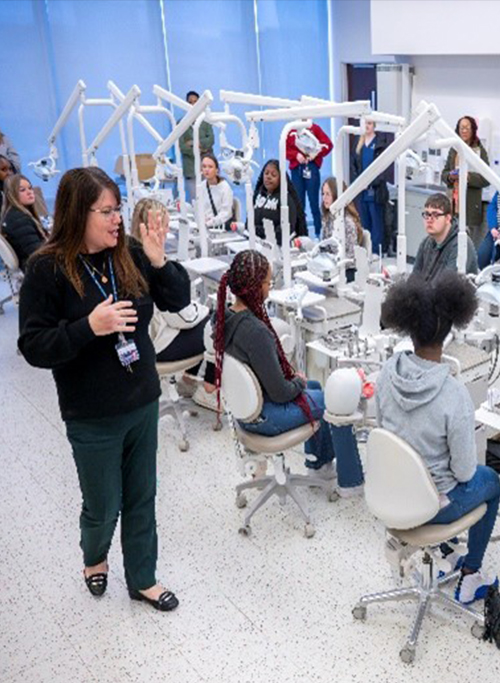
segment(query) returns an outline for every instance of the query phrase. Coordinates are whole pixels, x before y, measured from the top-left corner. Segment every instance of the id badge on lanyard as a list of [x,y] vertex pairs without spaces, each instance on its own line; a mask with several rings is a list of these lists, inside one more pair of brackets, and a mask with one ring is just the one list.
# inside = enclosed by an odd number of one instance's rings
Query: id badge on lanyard
[[140,355],[136,345],[133,339],[127,339],[120,331],[119,336],[119,341],[115,346],[116,351],[121,364],[131,373],[133,370],[131,364],[139,360]]
[[[132,364],[140,359],[140,355],[136,344],[133,339],[127,339],[123,333],[119,331],[118,336],[119,342],[114,346],[121,365],[129,372],[133,372]],[[113,266],[111,257],[108,254],[108,265],[111,279],[114,301],[118,302],[118,297]],[[87,271],[105,299],[108,298],[105,291],[84,259],[80,257],[83,264]]]

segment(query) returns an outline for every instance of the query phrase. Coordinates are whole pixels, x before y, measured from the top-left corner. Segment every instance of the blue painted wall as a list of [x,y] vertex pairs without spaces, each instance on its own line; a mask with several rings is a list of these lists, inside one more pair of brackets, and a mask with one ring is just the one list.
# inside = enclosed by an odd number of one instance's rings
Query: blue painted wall
[[[328,31],[327,0],[22,0],[3,0],[0,4],[0,130],[9,136],[22,157],[23,170],[34,179],[27,163],[48,154],[47,137],[78,79],[86,81],[88,97],[108,97],[106,83],[110,78],[125,92],[135,83],[142,89],[141,104],[155,104],[150,88],[156,83],[183,97],[189,89],[210,89],[215,97],[214,110],[220,109],[218,94],[221,88],[293,98],[305,94],[321,97],[329,97]],[[57,141],[60,157],[59,166],[62,170],[82,164],[76,110]],[[98,154],[99,165],[112,174],[120,148],[117,128],[103,144]],[[277,155],[280,124],[267,124],[263,127],[259,160]],[[85,118],[89,143],[111,113],[107,108],[86,109]],[[153,151],[155,144],[141,126],[136,126],[137,151]],[[165,119],[151,117],[151,121],[165,136],[169,129]],[[49,200],[54,196],[58,181],[53,180],[43,187]],[[235,113],[242,114],[243,108],[234,108]]]

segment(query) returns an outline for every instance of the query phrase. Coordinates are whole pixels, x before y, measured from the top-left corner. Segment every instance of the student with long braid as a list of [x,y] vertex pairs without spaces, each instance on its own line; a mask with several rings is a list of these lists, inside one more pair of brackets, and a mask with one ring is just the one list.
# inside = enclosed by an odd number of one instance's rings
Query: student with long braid
[[[325,407],[323,394],[319,382],[310,381],[295,371],[288,361],[268,316],[265,304],[271,285],[272,272],[268,260],[255,250],[245,250],[236,255],[229,269],[224,275],[219,285],[214,340],[216,360],[216,385],[220,393],[223,357],[226,352],[252,369],[261,385],[264,396],[264,405],[260,416],[256,422],[242,424],[244,430],[269,436],[274,436],[316,420],[321,420],[321,429],[306,442],[306,453],[317,457],[314,461],[306,459],[306,467],[314,470],[314,474],[328,478],[334,477],[332,462],[336,457],[339,489],[342,496],[356,495],[362,491],[363,477],[356,441],[350,426],[338,428],[329,426],[322,418]],[[227,287],[237,299],[233,305],[226,307]]]

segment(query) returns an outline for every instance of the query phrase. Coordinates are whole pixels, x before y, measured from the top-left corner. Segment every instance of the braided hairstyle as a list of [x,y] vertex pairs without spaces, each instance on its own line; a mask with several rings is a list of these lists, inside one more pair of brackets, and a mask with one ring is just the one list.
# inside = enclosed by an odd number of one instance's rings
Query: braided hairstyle
[[436,345],[442,345],[453,325],[459,328],[465,327],[473,317],[477,308],[477,300],[473,286],[465,276],[452,271],[445,271],[432,282],[426,282],[419,274],[411,275],[408,280],[396,283],[390,289],[382,306],[381,319],[383,326],[410,336],[416,349]]
[[[215,360],[215,383],[217,388],[218,406],[220,410],[220,393],[222,370],[225,345],[225,315],[227,288],[246,305],[251,312],[266,325],[274,337],[280,363],[285,379],[290,380],[295,377],[296,373],[287,358],[280,341],[272,325],[265,306],[262,286],[269,271],[270,265],[266,257],[255,250],[243,250],[236,255],[228,271],[223,275],[218,288],[215,331],[214,338]],[[312,415],[310,407],[302,392],[295,400],[304,413],[311,424],[315,421]]]
[[[295,226],[290,226],[290,232],[295,232],[297,236],[307,235],[308,233],[306,218],[304,210],[296,189],[288,174],[286,174],[286,181],[290,205],[290,198],[294,203],[296,207],[297,218]],[[280,175],[281,178],[279,163],[278,159],[270,159],[265,164],[262,169],[256,182],[253,197],[254,206],[257,197],[264,185],[263,179],[266,168],[270,165],[274,166]]]

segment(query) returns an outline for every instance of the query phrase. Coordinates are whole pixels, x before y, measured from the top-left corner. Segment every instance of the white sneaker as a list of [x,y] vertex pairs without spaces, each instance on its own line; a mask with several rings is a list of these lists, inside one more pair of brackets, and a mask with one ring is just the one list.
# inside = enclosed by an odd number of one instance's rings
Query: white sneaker
[[[448,573],[452,573],[456,571],[462,567],[465,558],[466,557],[455,550],[453,552],[446,554],[441,551],[442,559],[449,563],[450,569],[449,571],[440,570],[438,574],[438,578],[442,578]],[[451,547],[456,547],[456,545],[450,542],[447,544]]]
[[316,469],[312,468],[307,468],[307,472],[308,476],[314,477],[326,480],[333,480],[336,476],[336,467],[334,461],[328,462],[319,468]]
[[[210,393],[210,394],[206,392],[202,385],[198,385],[191,399],[198,405],[214,412],[218,412],[217,392]],[[222,405],[221,408],[222,411]]]
[[456,587],[454,596],[456,600],[465,605],[470,604],[475,601],[485,598],[490,586],[498,587],[498,577],[492,580],[483,575],[480,570],[471,574],[462,574],[459,579],[458,583]]
[[364,496],[364,484],[352,487],[342,487],[338,486],[337,490],[340,497],[343,498],[348,498],[360,496]]

